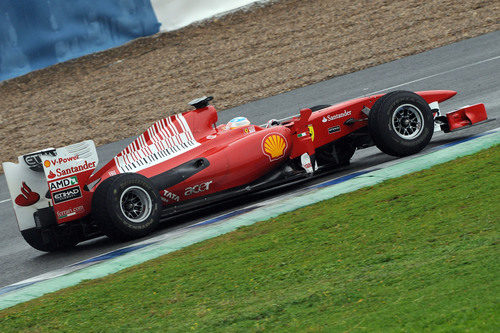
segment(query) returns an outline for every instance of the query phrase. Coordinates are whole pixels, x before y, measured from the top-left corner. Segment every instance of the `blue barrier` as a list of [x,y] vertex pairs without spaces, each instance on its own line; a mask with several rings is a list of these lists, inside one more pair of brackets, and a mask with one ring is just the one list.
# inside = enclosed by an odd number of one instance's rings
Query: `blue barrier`
[[149,0],[102,0],[98,1],[78,0],[1,0],[0,4],[0,81],[22,75],[34,70],[39,69],[67,60],[121,45],[136,38],[157,33],[160,26]]

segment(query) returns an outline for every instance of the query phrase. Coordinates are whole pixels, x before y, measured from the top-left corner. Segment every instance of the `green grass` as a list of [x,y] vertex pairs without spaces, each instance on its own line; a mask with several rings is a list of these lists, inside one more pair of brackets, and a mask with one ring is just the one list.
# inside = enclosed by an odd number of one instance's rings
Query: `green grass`
[[500,145],[476,154],[313,205],[192,246],[101,279],[88,281],[0,312],[0,331],[74,331],[169,330],[182,332],[194,330],[211,331],[448,331],[500,331],[499,312],[498,223],[500,219]]

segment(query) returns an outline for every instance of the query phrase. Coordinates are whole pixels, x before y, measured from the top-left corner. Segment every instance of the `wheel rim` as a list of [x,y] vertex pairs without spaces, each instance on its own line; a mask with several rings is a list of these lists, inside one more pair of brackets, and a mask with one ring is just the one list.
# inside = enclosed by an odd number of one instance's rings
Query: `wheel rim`
[[126,218],[131,222],[136,223],[140,223],[147,219],[151,213],[152,207],[152,201],[150,195],[142,188],[137,186],[133,186],[128,188],[121,194],[120,201],[120,205],[121,211]]
[[394,112],[392,116],[392,125],[395,132],[398,136],[404,139],[409,140],[413,139],[419,136],[423,129],[423,122],[424,120],[423,115],[419,108],[414,105],[410,104],[403,104],[398,107]]

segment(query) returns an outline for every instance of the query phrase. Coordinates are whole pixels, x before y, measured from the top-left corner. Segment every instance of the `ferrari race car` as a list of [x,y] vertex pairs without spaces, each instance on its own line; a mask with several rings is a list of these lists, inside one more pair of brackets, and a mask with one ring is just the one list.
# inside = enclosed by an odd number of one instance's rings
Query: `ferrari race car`
[[348,164],[356,149],[375,145],[382,151],[393,156],[405,156],[419,152],[429,143],[436,126],[446,133],[488,121],[484,104],[477,104],[441,115],[437,104],[454,96],[457,92],[437,90],[417,92],[398,91],[355,99],[335,105],[321,105],[300,110],[300,114],[286,119],[269,121],[266,125],[256,126],[243,117],[236,118],[227,124],[217,125],[218,116],[215,108],[208,104],[212,97],[202,97],[189,103],[196,109],[157,121],[103,167],[96,171],[98,160],[95,144],[90,140],[57,149],[51,148],[20,156],[17,163],[2,163],[20,230],[25,240],[33,247],[42,251],[55,251],[71,247],[82,241],[103,235],[122,240],[138,238],[151,233],[158,225],[162,216],[195,209],[201,206],[258,190],[267,189],[319,174],[327,170]]

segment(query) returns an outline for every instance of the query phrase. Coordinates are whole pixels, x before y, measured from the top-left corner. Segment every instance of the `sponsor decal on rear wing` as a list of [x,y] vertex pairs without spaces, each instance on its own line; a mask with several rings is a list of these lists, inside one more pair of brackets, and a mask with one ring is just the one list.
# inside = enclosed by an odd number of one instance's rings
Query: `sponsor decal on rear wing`
[[58,223],[69,221],[82,217],[90,212],[90,193],[84,190],[85,183],[96,168],[98,161],[98,157],[94,142],[89,140],[57,149],[56,156],[43,156],[42,163],[52,202]]
[[2,164],[4,169],[8,188],[11,196],[14,209],[20,230],[24,230],[37,227],[35,217],[38,211],[53,207],[58,224],[88,214],[90,208],[86,192],[83,187],[88,178],[96,167],[98,160],[94,142],[90,140],[57,149],[51,148],[23,155],[18,157],[18,163],[6,162]]

